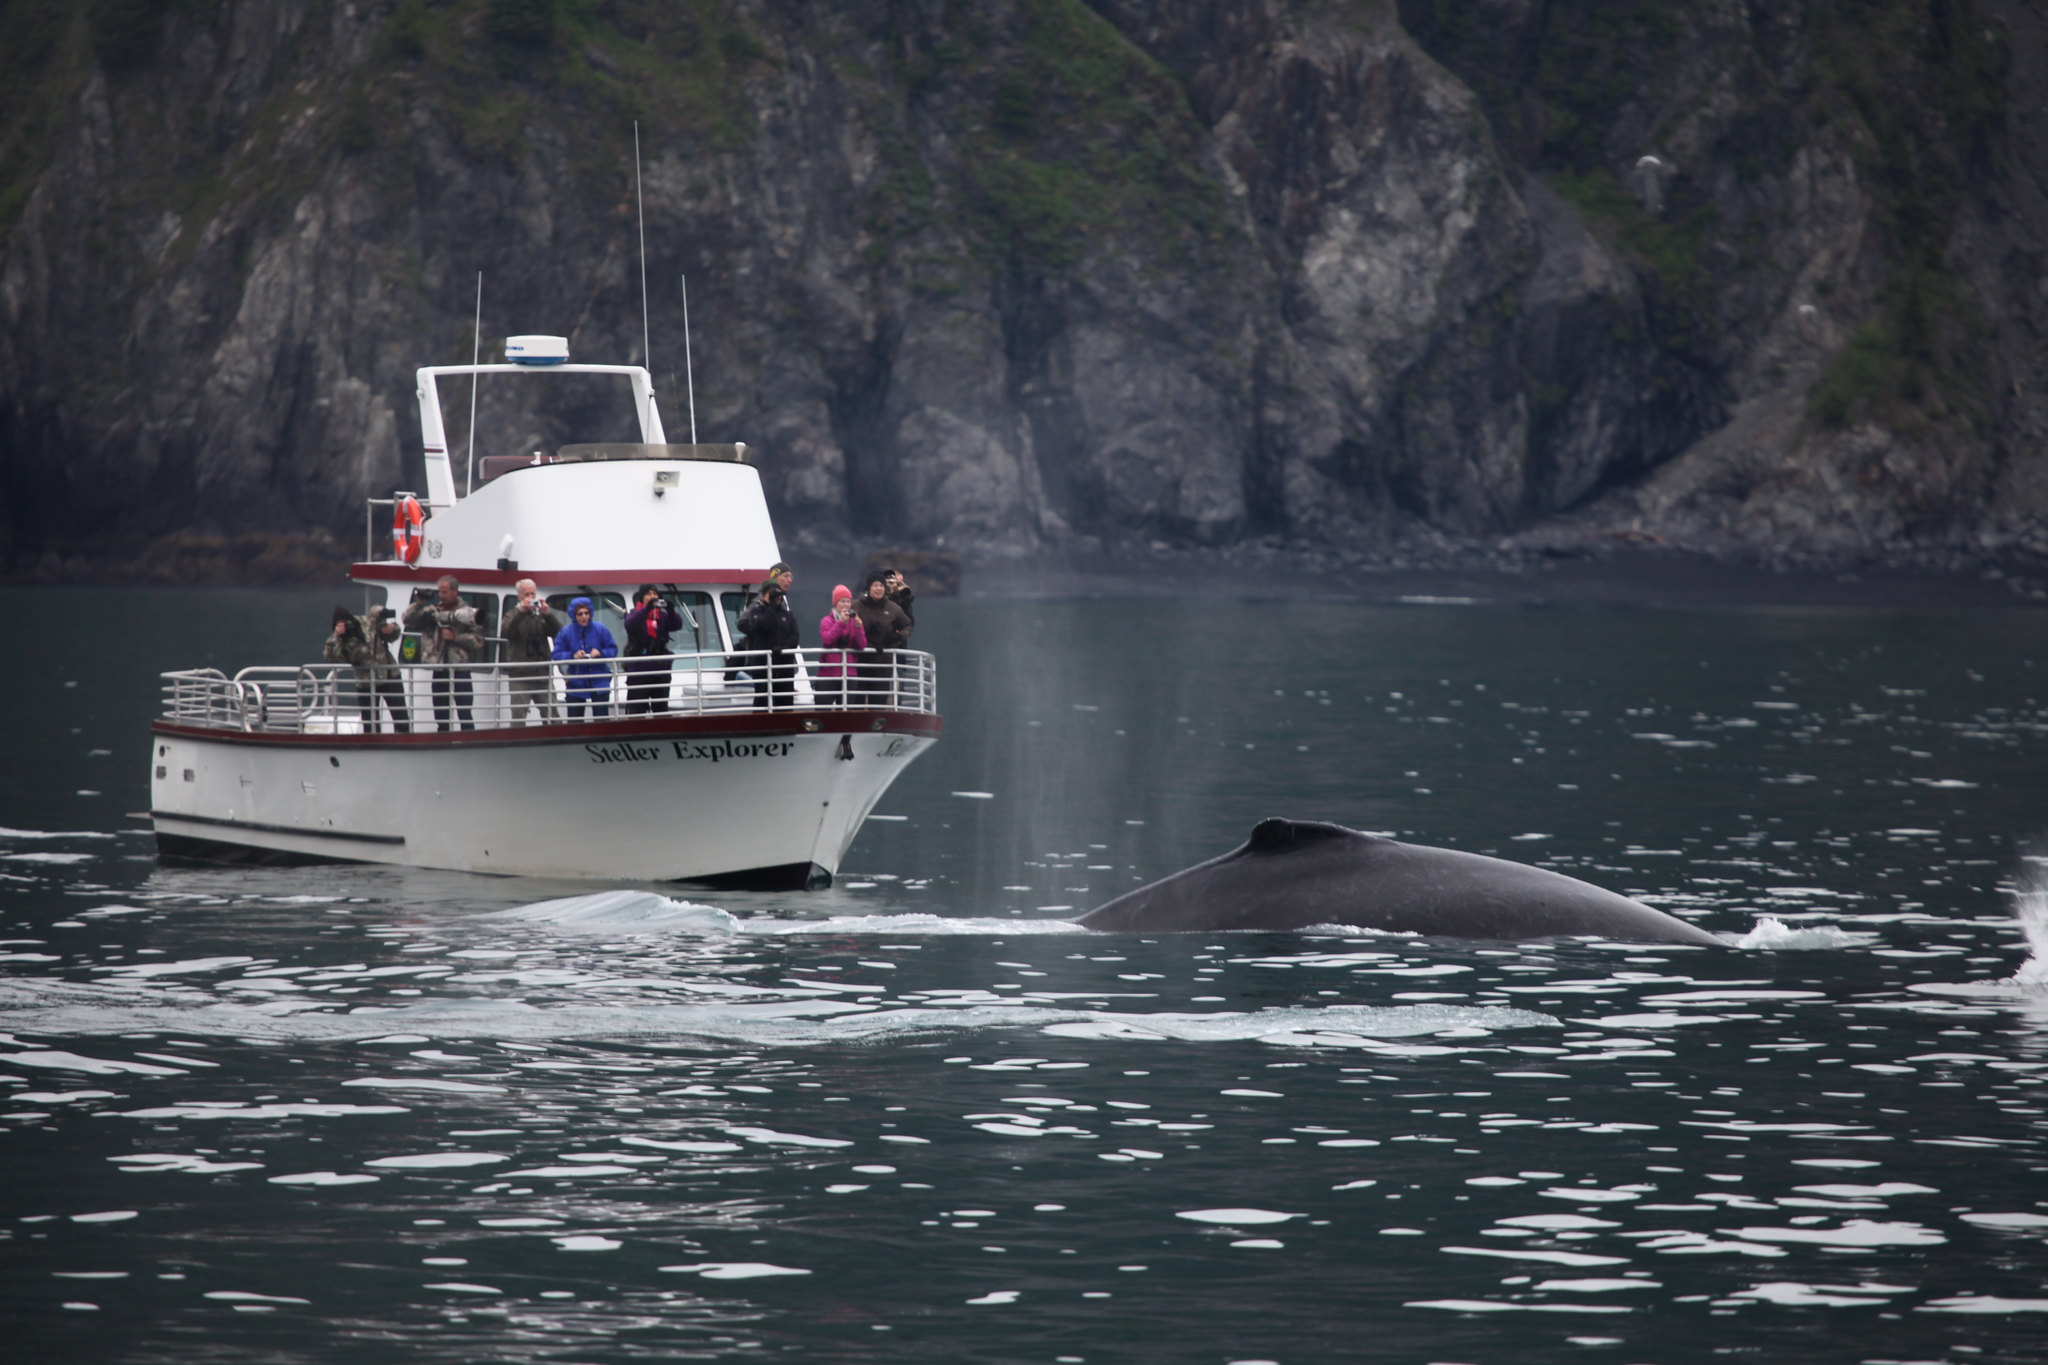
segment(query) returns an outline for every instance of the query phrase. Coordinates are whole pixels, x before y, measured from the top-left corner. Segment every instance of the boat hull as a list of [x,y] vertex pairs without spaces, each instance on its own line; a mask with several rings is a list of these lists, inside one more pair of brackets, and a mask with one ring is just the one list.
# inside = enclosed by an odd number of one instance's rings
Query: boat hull
[[725,886],[801,889],[827,885],[865,818],[907,764],[938,740],[938,717],[849,709],[820,715],[650,717],[466,732],[401,735],[242,733],[161,720],[153,726],[152,814],[162,855],[242,862],[367,862],[509,875],[693,881]]

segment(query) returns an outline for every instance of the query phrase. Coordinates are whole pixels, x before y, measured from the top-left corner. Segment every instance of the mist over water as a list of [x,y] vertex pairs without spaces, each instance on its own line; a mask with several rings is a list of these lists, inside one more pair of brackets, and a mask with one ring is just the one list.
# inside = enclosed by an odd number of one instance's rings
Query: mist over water
[[[0,1297],[21,1359],[593,1361],[793,1355],[828,1360],[1618,1360],[2037,1361],[2048,1320],[2048,781],[2048,617],[2016,612],[1554,610],[1301,602],[920,600],[919,643],[938,653],[946,737],[887,794],[831,890],[808,895],[488,878],[366,866],[260,871],[159,866],[141,824],[155,670],[311,656],[333,600],[300,592],[0,592],[16,620],[125,618],[135,628],[33,663],[9,719],[0,803]],[[1129,888],[1230,848],[1276,813],[1543,864],[1638,897],[1719,935],[1726,949],[1572,941],[1515,945],[1357,933],[1096,936],[1065,921]]]

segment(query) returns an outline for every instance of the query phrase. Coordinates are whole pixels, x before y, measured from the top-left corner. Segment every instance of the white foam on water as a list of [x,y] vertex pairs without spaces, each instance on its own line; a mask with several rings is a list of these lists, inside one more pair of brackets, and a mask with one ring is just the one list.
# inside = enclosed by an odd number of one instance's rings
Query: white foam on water
[[125,1172],[136,1173],[169,1173],[212,1174],[242,1170],[260,1169],[264,1163],[254,1162],[209,1162],[203,1156],[163,1153],[149,1153],[117,1156],[107,1158]]
[[1733,1299],[1772,1303],[1784,1306],[1826,1306],[1835,1307],[1858,1306],[1882,1306],[1890,1301],[1889,1296],[1910,1292],[1910,1287],[1878,1284],[1866,1282],[1853,1286],[1808,1284],[1799,1282],[1765,1282],[1728,1295]]
[[1562,1251],[1510,1248],[1480,1248],[1457,1246],[1445,1246],[1440,1248],[1444,1253],[1520,1261],[1534,1261],[1561,1265],[1576,1268],[1626,1264],[1629,1258]]
[[1750,1227],[1723,1230],[1731,1235],[1750,1241],[1770,1243],[1801,1243],[1833,1247],[1864,1248],[1883,1246],[1929,1246],[1946,1244],[1947,1238],[1937,1231],[1910,1222],[1880,1222],[1862,1219],[1848,1219],[1837,1229],[1807,1228]]
[[2013,985],[2048,995],[2048,875],[2036,870],[2029,886],[2016,894],[2014,908],[2016,916],[2030,949],[2029,957],[2016,971],[2011,979]]
[[[176,1068],[145,1063],[88,1057],[61,1050],[37,1050],[0,1054],[0,1060],[10,1065],[47,1069],[71,1070],[100,1075],[127,1073],[149,1076],[181,1076],[191,1074]],[[37,1029],[23,1029],[28,1032],[44,1032]]]
[[740,922],[743,933],[785,936],[826,935],[892,935],[938,937],[1011,937],[1092,934],[1090,930],[1070,920],[1056,918],[1022,919],[999,919],[984,917],[955,917],[925,913],[910,913],[894,915],[847,916],[813,920],[780,920],[754,917]]
[[2002,1314],[2024,1312],[2048,1312],[2048,1299],[2018,1299],[1984,1295],[1964,1295],[1932,1301],[1919,1306],[1917,1311],[1968,1314]]
[[367,1166],[383,1169],[398,1169],[402,1170],[462,1168],[499,1163],[511,1159],[505,1154],[481,1152],[436,1152],[375,1159],[367,1162]]
[[1905,989],[1921,994],[1964,999],[2017,1002],[2037,1013],[2048,1006],[2048,872],[2031,870],[2028,884],[2014,893],[2013,914],[2029,948],[2029,955],[2010,977],[2000,980],[1910,983]]
[[722,1280],[735,1280],[783,1276],[802,1276],[811,1274],[811,1270],[756,1262],[711,1262],[658,1267],[665,1272],[694,1273],[705,1279]]
[[404,1106],[327,1104],[313,1102],[244,1105],[238,1102],[201,1102],[160,1106],[121,1112],[119,1116],[144,1119],[232,1119],[236,1120],[299,1117],[327,1117],[405,1113],[410,1111]]
[[45,839],[108,839],[116,837],[113,833],[93,831],[50,831],[28,830],[0,827],[0,839],[34,840]]
[[1981,1226],[2013,1231],[2034,1232],[2048,1231],[2048,1215],[2020,1212],[2007,1213],[1969,1213],[1961,1215],[1963,1221]]
[[1281,1223],[1304,1215],[1253,1208],[1240,1207],[1203,1209],[1176,1212],[1176,1217],[1202,1223],[1249,1226]]
[[623,929],[729,935],[739,932],[739,922],[729,913],[717,907],[672,899],[649,891],[615,890],[528,904],[484,915],[485,920],[541,924],[570,930],[585,929],[613,932]]
[[[1622,1226],[1617,1222],[1573,1214],[1539,1214],[1512,1217],[1495,1220],[1499,1225],[1503,1226],[1555,1231],[1584,1231]],[[1523,1182],[1509,1181],[1515,1185]]]
[[722,1129],[727,1133],[762,1145],[826,1148],[835,1148],[853,1146],[851,1141],[788,1133],[760,1127],[733,1126]]
[[[100,1036],[145,1032],[282,1041],[365,1041],[403,1034],[419,1038],[485,1038],[550,1042],[598,1039],[713,1038],[753,1045],[815,1045],[914,1039],[940,1033],[1027,1029],[1073,1039],[1208,1042],[1256,1041],[1293,1046],[1400,1048],[1402,1055],[1454,1055],[1460,1048],[1377,1042],[1455,1032],[1463,1042],[1497,1030],[1559,1026],[1551,1015],[1506,1007],[1429,1005],[1296,1007],[1244,1012],[1110,1012],[1018,1003],[885,1007],[804,993],[797,998],[756,1002],[536,1005],[521,1000],[483,997],[424,1000],[416,1004],[361,1006],[316,1001],[242,1003],[193,992],[13,978],[0,980],[0,1026],[26,1033]],[[52,1052],[0,1053],[0,1060],[97,1072],[128,1071],[154,1075],[186,1075],[171,1068]],[[343,1086],[469,1094],[502,1092],[502,1087],[421,1076],[352,1077]]]
[[1718,1241],[1707,1234],[1690,1231],[1660,1231],[1647,1234],[1619,1234],[1648,1238],[1638,1243],[1642,1248],[1668,1254],[1737,1254],[1760,1258],[1780,1258],[1787,1254],[1783,1248],[1768,1243],[1743,1240]]
[[257,964],[259,959],[243,956],[221,956],[159,963],[126,965],[107,969],[112,980],[139,981],[156,977],[222,971],[229,968]]
[[1877,941],[1877,936],[1869,933],[1852,933],[1833,925],[1793,928],[1775,916],[1761,916],[1749,932],[1730,941],[1738,949],[1772,951],[1793,951],[1833,949],[1867,945]]
[[1089,933],[1085,928],[1064,919],[999,919],[987,917],[957,917],[926,913],[881,914],[805,919],[779,919],[765,916],[742,919],[721,908],[640,890],[616,890],[516,906],[477,917],[489,922],[541,925],[573,931],[676,933],[707,935],[805,936],[812,935],[1007,936]]
[[341,1082],[341,1086],[386,1089],[430,1091],[461,1094],[502,1094],[506,1087],[423,1077],[370,1077],[353,1079]]

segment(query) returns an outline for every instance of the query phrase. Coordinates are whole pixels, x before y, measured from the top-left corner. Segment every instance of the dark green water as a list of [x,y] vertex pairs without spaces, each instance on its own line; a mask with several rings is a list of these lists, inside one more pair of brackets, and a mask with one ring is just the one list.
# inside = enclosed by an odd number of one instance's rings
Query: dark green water
[[[158,669],[312,658],[334,598],[287,592],[4,590],[0,607],[59,648],[19,665],[0,772],[0,1301],[12,1359],[36,1361],[591,1361],[789,1357],[840,1361],[2039,1361],[2048,1327],[2048,910],[2036,879],[2048,848],[2048,614],[1559,610],[1194,601],[921,601],[919,643],[938,653],[946,737],[885,799],[831,892],[773,897],[354,868],[251,872],[159,867],[138,824]],[[1057,921],[1234,843],[1267,814],[1318,818],[1548,865],[1647,899],[1728,939],[1727,951],[1584,943],[1503,945],[1348,934],[1094,937]]]

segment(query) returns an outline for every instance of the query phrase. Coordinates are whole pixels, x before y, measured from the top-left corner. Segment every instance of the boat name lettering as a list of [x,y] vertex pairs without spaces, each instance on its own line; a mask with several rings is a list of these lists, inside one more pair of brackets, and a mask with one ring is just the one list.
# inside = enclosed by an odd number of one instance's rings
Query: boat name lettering
[[[714,763],[724,759],[770,758],[788,756],[794,748],[794,741],[743,742],[721,741],[701,743],[676,740],[671,743],[677,760],[709,760]],[[583,746],[594,764],[607,764],[658,761],[662,755],[660,745],[612,744],[587,744]]]
[[585,744],[585,749],[591,756],[593,762],[601,764],[624,762],[655,761],[659,756],[659,746],[637,746],[629,744],[600,745],[596,744]]
[[672,741],[677,759],[709,759],[715,763],[722,758],[779,757],[788,755],[794,746],[792,741],[735,744],[729,741],[700,744],[678,740]]

